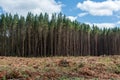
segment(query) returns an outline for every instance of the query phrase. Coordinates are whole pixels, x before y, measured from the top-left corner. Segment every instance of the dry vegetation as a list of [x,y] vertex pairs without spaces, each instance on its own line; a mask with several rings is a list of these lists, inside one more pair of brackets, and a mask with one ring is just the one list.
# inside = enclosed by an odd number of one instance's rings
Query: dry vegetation
[[37,58],[33,58],[9,57],[0,57],[0,80],[18,79],[19,80],[90,80],[88,79],[93,80],[120,80],[120,56],[107,56],[93,57],[88,56],[84,57],[55,57]]

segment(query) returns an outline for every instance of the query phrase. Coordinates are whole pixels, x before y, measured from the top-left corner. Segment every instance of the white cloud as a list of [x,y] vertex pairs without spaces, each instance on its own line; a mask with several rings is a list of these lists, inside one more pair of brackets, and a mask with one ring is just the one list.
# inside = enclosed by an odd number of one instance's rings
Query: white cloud
[[93,26],[94,25],[99,27],[100,28],[113,28],[117,26],[117,23],[94,23],[86,22],[86,24],[90,24],[88,25]]
[[63,5],[59,2],[54,1],[56,0],[0,0],[0,6],[7,12],[14,14],[18,13],[20,15],[24,15],[24,16],[29,12],[31,12],[35,14],[38,14],[42,12],[44,13],[47,12],[48,14],[57,13],[61,12],[62,6]]
[[111,28],[116,27],[116,24],[112,23],[93,23],[96,25],[101,28],[105,28],[103,27],[107,28]]
[[89,13],[81,13],[77,15],[80,17],[82,17],[88,14]]
[[68,18],[72,21],[74,21],[78,18],[77,17],[71,16],[66,17]]
[[118,21],[117,24],[120,24],[120,21]]
[[116,12],[120,11],[120,0],[106,0],[102,2],[97,2],[89,0],[86,0],[82,3],[79,2],[77,5],[77,8],[81,9],[83,11],[87,12],[92,15],[95,16],[109,16],[113,15],[114,12]]
[[116,21],[116,26],[119,27],[120,27],[120,21],[118,21],[117,23]]

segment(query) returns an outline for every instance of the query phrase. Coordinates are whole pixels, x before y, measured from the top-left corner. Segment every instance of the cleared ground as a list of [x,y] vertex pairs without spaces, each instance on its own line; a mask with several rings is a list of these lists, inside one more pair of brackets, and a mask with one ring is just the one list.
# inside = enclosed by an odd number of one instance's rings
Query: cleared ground
[[118,55],[114,56],[107,56],[93,57],[89,56],[83,57],[55,57],[37,58],[30,58],[12,57],[0,57],[0,80],[7,80],[11,79],[16,80],[14,79],[23,80],[120,80],[120,56],[116,56]]

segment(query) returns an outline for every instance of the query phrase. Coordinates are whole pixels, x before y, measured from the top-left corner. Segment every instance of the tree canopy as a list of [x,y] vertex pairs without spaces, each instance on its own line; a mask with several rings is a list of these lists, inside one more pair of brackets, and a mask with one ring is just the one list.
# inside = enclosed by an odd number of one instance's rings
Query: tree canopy
[[33,15],[32,13],[28,13],[27,17],[19,16],[18,14],[12,15],[8,13],[6,14],[4,14],[0,15],[0,56],[17,56],[28,57],[32,56],[36,57],[38,56],[42,57],[49,56],[82,56],[91,55],[95,56],[102,55],[119,55],[120,53],[120,28],[117,27],[113,28],[105,29],[107,28],[102,29],[98,28],[99,27],[93,25],[93,27],[92,27],[87,24],[81,23],[75,20],[76,21],[71,21],[70,19],[66,18],[66,16],[61,13],[57,14],[52,14],[51,19],[49,19],[49,15],[47,13],[43,14],[41,13],[38,15]]

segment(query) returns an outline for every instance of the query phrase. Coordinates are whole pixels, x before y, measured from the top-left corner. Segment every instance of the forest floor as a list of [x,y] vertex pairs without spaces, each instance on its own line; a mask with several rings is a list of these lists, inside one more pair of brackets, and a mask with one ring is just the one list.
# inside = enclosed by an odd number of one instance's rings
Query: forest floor
[[90,56],[82,57],[55,57],[37,58],[31,58],[13,57],[3,57],[5,56],[0,57],[0,80],[120,80],[120,56],[116,56],[118,55],[114,56],[104,56],[94,57]]

